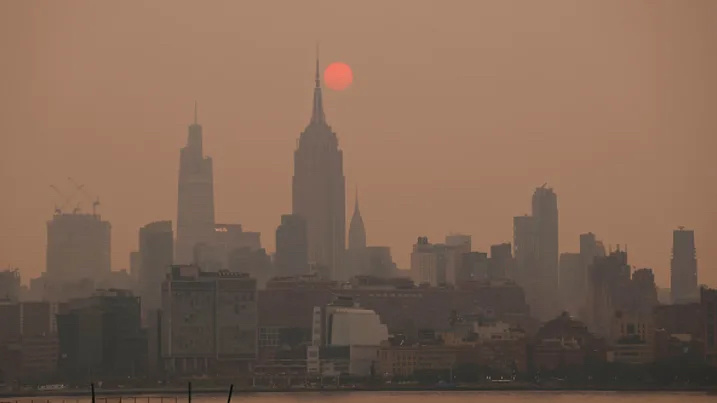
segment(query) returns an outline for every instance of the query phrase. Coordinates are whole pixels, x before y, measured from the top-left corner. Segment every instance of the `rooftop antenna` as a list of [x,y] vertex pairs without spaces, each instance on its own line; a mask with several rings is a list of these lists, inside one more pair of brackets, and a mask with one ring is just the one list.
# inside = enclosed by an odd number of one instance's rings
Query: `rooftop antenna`
[[194,124],[197,125],[198,123],[198,109],[197,102],[195,99],[194,106]]

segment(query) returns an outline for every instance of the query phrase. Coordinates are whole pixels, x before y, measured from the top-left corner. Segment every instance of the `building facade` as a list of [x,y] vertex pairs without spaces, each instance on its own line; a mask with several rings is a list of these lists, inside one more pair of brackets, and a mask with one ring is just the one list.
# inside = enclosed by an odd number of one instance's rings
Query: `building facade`
[[8,270],[0,271],[0,301],[4,300],[9,301],[18,301],[20,296],[20,275],[18,269],[10,269]]
[[200,249],[209,247],[214,240],[215,224],[213,181],[213,166],[211,157],[204,156],[203,149],[202,126],[197,123],[196,104],[195,107],[195,122],[189,126],[187,144],[180,151],[178,186],[177,228],[174,264],[189,264],[194,262],[195,252]]
[[294,157],[293,195],[292,200],[293,214],[299,215],[305,218],[307,223],[309,261],[318,265],[327,267],[331,278],[341,280],[346,278],[343,265],[343,255],[346,247],[345,210],[345,180],[343,172],[343,155],[338,143],[338,138],[326,121],[323,108],[321,84],[319,72],[319,63],[317,57],[312,117],[309,124],[300,135]]
[[52,220],[47,223],[47,243],[46,272],[49,280],[55,284],[65,284],[87,279],[97,281],[107,275],[111,270],[110,258],[111,246],[111,227],[109,222],[103,221],[99,215],[91,214],[80,214],[60,213],[54,215]]
[[139,251],[140,259],[138,281],[138,289],[142,302],[143,317],[146,317],[148,312],[159,309],[161,305],[161,286],[173,261],[174,251],[173,253],[174,241],[171,221],[161,221],[148,224],[139,229]]
[[274,263],[276,274],[282,276],[304,275],[309,273],[308,258],[308,249],[307,226],[306,220],[302,216],[291,214],[282,216],[280,225],[276,231],[276,251]]
[[171,374],[219,374],[228,372],[247,371],[251,361],[256,358],[257,346],[257,313],[256,280],[245,274],[226,271],[218,272],[203,272],[196,266],[173,266],[162,287],[161,346],[161,355],[165,371]]
[[697,264],[694,236],[694,231],[681,228],[673,231],[673,244],[671,266],[671,285],[672,303],[682,303],[695,302],[699,300]]
[[146,336],[141,327],[140,299],[127,290],[97,290],[92,297],[75,299],[60,307],[57,319],[59,350],[58,368],[66,379],[77,381],[87,381],[97,376],[112,377],[140,376],[145,372],[147,343]]

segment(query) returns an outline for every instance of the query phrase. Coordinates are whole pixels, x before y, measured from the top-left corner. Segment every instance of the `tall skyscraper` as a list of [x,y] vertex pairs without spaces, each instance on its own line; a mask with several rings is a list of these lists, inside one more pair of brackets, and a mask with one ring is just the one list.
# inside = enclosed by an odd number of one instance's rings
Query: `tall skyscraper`
[[309,273],[308,256],[307,226],[306,221],[302,216],[291,214],[289,215],[282,215],[280,225],[276,231],[276,243],[275,268],[278,275],[304,275]]
[[312,116],[310,122],[300,136],[294,157],[293,196],[293,213],[304,217],[307,221],[308,233],[308,253],[310,262],[329,268],[332,279],[342,279],[346,277],[343,269],[342,260],[345,244],[345,179],[343,173],[343,156],[338,144],[338,138],[326,121],[322,103],[322,95],[319,68],[319,62],[317,56]]
[[180,150],[180,159],[178,189],[177,237],[174,251],[176,264],[188,264],[192,262],[196,248],[200,245],[211,246],[214,234],[214,204],[212,159],[203,155],[202,126],[197,123],[197,112],[195,103],[195,122],[188,127],[188,138],[187,145]]
[[[602,242],[598,241],[595,234],[589,231],[588,233],[580,234],[579,238],[580,252],[580,263],[579,272],[576,276],[579,280],[571,286],[574,290],[575,294],[581,296],[583,300],[578,302],[584,305],[585,301],[585,296],[590,286],[590,281],[589,270],[593,263],[595,258],[602,257],[606,255]],[[562,286],[563,281],[562,276],[560,280]]]
[[111,240],[111,227],[109,222],[101,220],[100,216],[95,214],[80,214],[60,213],[54,215],[52,220],[47,223],[47,242],[46,271],[50,279],[55,283],[68,283],[86,279],[97,281],[107,275],[111,270],[110,256]]
[[142,302],[143,317],[147,317],[146,313],[161,308],[161,286],[173,261],[173,233],[171,221],[161,221],[148,224],[139,230],[139,252],[141,260],[138,280],[138,287]]
[[695,302],[699,299],[699,295],[697,273],[697,263],[694,239],[694,231],[685,229],[681,227],[673,232],[673,245],[671,265],[671,285],[672,303],[679,303]]
[[558,216],[557,197],[551,188],[546,188],[544,184],[543,186],[535,189],[532,200],[532,214],[534,218],[536,240],[537,266],[536,278],[546,290],[553,292],[557,290],[559,275],[558,226]]

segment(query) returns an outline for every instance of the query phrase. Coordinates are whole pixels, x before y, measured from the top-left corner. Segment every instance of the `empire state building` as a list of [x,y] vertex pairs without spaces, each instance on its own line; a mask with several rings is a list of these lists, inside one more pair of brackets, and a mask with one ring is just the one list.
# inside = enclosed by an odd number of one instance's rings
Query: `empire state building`
[[345,179],[343,173],[343,154],[339,148],[337,136],[326,122],[322,101],[322,95],[318,56],[317,58],[312,116],[310,122],[300,136],[294,158],[293,195],[293,213],[304,217],[307,223],[308,239],[308,261],[327,268],[333,280],[344,280],[343,259],[345,247]]

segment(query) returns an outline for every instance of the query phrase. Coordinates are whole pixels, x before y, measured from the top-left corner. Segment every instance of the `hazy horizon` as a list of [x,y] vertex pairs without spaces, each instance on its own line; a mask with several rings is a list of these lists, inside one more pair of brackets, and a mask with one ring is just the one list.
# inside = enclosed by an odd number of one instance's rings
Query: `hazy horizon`
[[[474,250],[487,252],[491,244],[512,242],[512,217],[530,212],[532,190],[546,182],[558,195],[561,253],[578,251],[578,234],[591,231],[607,245],[627,245],[632,266],[654,268],[658,286],[668,286],[672,230],[680,226],[695,230],[700,283],[717,284],[717,220],[717,163],[709,151],[717,149],[717,2],[711,1],[397,1],[236,2],[132,1],[119,3],[8,1],[0,2],[0,43],[6,61],[0,65],[1,188],[0,265],[20,268],[25,282],[45,270],[46,224],[58,199],[48,185],[67,189],[67,176],[83,183],[90,194],[101,198],[100,214],[112,224],[112,269],[129,268],[129,251],[137,249],[138,228],[155,220],[176,220],[179,150],[185,143],[196,99],[204,132],[204,152],[214,160],[216,222],[242,224],[247,231],[261,231],[262,245],[273,252],[275,230],[282,214],[291,213],[291,181],[296,140],[310,119],[315,41],[320,41],[322,67],[339,60],[352,66],[355,83],[346,91],[323,90],[327,120],[337,134],[344,157],[348,219],[353,211],[354,190],[357,185],[369,245],[389,245],[400,268],[407,268],[411,246],[419,235],[440,243],[449,232],[471,234]],[[88,201],[80,197],[85,212],[92,209]]]

